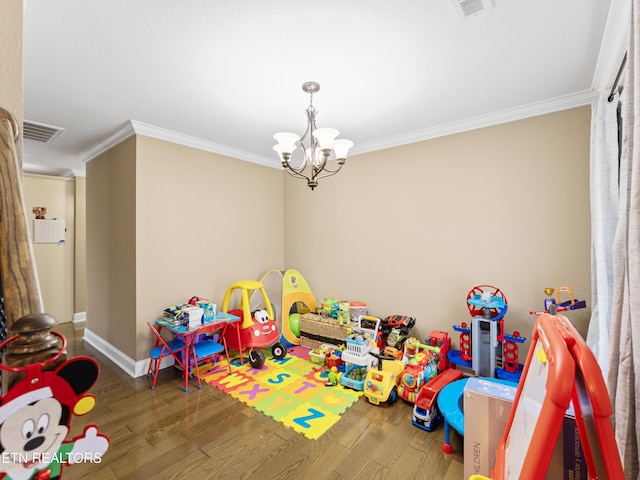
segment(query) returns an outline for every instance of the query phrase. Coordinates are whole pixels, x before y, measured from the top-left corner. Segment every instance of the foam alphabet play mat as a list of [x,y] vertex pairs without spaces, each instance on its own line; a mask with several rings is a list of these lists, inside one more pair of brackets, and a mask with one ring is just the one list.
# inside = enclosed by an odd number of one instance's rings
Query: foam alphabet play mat
[[321,371],[318,366],[309,361],[309,349],[301,346],[295,346],[290,348],[285,358],[277,360],[268,355],[265,364],[258,369],[254,369],[246,360],[243,365],[238,358],[231,359],[232,375],[228,374],[226,358],[218,362],[201,378],[211,385],[287,426],[310,439],[317,439],[339,420],[341,414],[358,400],[362,392],[349,389],[339,385],[328,388],[325,384],[327,380],[326,372]]

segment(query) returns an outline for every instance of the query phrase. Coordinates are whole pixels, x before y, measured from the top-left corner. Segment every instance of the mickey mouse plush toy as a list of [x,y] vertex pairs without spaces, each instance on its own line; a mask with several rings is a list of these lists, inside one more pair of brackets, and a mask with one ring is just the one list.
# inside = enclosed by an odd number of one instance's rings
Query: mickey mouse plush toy
[[97,380],[99,368],[95,360],[88,357],[76,357],[64,362],[53,371],[42,371],[43,364],[33,364],[16,370],[0,364],[0,369],[26,372],[26,377],[15,384],[0,401],[0,479],[13,480],[52,480],[62,478],[62,466],[83,462],[100,462],[109,445],[108,437],[98,432],[96,425],[87,425],[81,435],[67,441],[72,415],[85,415],[95,406],[95,396],[85,394]]

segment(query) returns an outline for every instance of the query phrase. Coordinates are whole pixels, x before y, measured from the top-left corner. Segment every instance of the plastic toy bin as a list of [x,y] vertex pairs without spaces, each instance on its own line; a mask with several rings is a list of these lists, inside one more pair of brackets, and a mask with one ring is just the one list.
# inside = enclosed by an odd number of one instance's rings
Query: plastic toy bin
[[361,340],[356,340],[353,335],[346,337],[346,353],[355,357],[364,357],[371,349],[371,343],[366,339]]
[[366,315],[368,314],[367,305],[366,303],[360,302],[350,302],[350,318],[353,320],[362,315]]

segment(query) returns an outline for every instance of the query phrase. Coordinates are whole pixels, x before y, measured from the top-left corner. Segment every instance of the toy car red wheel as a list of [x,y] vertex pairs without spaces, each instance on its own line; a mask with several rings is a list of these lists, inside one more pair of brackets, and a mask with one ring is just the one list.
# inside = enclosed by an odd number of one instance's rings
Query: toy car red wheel
[[279,360],[285,357],[287,353],[287,348],[282,342],[278,342],[272,346],[272,354],[274,358]]
[[252,367],[257,369],[263,366],[265,362],[265,356],[263,352],[259,350],[252,349],[249,353],[249,361]]

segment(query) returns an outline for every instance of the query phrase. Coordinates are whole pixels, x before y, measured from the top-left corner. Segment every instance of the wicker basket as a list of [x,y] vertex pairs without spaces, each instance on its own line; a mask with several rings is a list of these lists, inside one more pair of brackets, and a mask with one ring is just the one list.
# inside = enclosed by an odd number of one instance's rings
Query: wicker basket
[[312,313],[306,313],[301,316],[300,321],[300,344],[305,347],[310,348],[316,348],[324,343],[338,346],[345,343],[346,337],[351,325],[340,324],[337,320],[320,316]]

